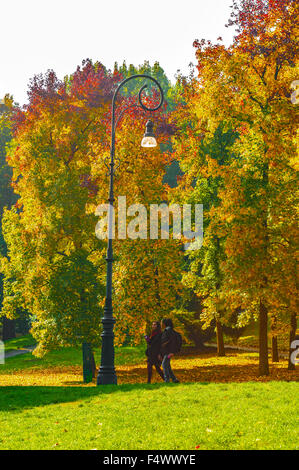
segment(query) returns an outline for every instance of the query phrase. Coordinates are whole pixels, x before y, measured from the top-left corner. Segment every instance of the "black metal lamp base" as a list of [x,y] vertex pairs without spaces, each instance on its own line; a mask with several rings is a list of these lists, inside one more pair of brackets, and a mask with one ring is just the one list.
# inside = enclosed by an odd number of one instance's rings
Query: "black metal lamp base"
[[105,373],[101,372],[101,368],[97,377],[97,385],[117,385],[117,377],[115,373]]

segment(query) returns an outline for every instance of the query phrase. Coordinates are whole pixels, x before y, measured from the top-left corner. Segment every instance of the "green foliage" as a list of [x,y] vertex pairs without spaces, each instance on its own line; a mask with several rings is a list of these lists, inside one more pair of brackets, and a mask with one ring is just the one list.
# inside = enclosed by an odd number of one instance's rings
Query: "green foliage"
[[165,175],[163,179],[163,183],[168,184],[170,188],[173,188],[177,186],[177,180],[179,176],[180,178],[183,174],[179,165],[178,161],[174,160],[167,168],[166,166],[166,171]]
[[183,327],[184,336],[189,340],[193,342],[196,348],[203,349],[205,347],[204,343],[212,339],[215,334],[214,330],[215,326],[214,321],[209,325],[205,325],[204,321],[201,318],[203,307],[203,299],[201,299],[192,292],[188,294],[192,297],[190,298],[189,302],[185,302],[185,309],[175,310],[175,316],[180,323]]
[[[136,67],[135,65],[131,64],[127,66],[125,60],[122,65],[115,64],[114,69],[115,73],[120,73],[124,79],[130,76],[137,74],[146,74],[151,76],[157,80],[160,84],[163,90],[166,102],[167,102],[167,111],[169,112],[173,110],[175,105],[174,97],[175,93],[175,87],[171,83],[165,73],[163,68],[160,66],[159,62],[155,62],[151,67],[149,61],[145,61],[143,64]],[[140,88],[143,83],[147,83],[147,92],[149,93],[156,88],[152,81],[148,81],[144,80],[141,82],[139,84],[137,80],[133,80],[124,86],[122,90],[122,94],[127,97],[138,94]]]
[[213,132],[205,133],[200,130],[200,124],[192,113],[192,101],[186,109],[186,115],[181,119],[179,133],[175,140],[175,148],[181,167],[185,173],[181,180],[178,188],[173,191],[173,198],[185,203],[202,204],[204,212],[204,240],[203,247],[199,250],[187,252],[188,262],[188,269],[183,275],[183,283],[199,296],[201,306],[200,311],[193,320],[190,324],[192,332],[192,323],[200,323],[200,328],[204,325],[206,329],[211,325],[215,325],[215,320],[232,325],[232,312],[220,303],[220,292],[222,281],[221,263],[225,261],[224,244],[224,238],[215,233],[212,214],[214,209],[220,205],[219,193],[223,187],[223,180],[221,176],[209,174],[209,165],[215,161],[219,166],[227,166],[237,157],[231,150],[239,134],[228,128],[222,123]]
[[88,252],[81,250],[59,259],[51,267],[51,273],[48,280],[48,287],[40,297],[39,301],[42,312],[32,326],[32,333],[39,344],[35,354],[39,355],[45,350],[55,349],[57,345],[66,346],[79,346],[87,339],[93,347],[100,344],[100,335],[101,331],[100,320],[103,311],[99,306],[99,301],[104,295],[104,290],[97,277],[97,269],[92,262],[88,260]]

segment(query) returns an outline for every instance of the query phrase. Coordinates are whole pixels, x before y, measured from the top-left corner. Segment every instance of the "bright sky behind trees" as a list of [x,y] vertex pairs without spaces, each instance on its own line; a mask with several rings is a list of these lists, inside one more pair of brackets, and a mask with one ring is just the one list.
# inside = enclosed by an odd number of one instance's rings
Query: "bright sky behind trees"
[[101,61],[105,66],[112,68],[115,61],[122,63],[125,59],[127,64],[139,65],[148,59],[151,64],[158,60],[172,82],[178,69],[187,75],[189,62],[195,63],[195,50],[192,46],[194,40],[204,38],[215,41],[221,35],[227,45],[232,41],[233,28],[225,28],[230,12],[231,0],[152,0],[148,3],[137,0],[113,0],[109,1],[97,0],[54,0],[50,2],[37,0],[11,0],[1,2],[0,13],[1,22],[0,33],[0,61],[1,65],[0,82],[0,99],[7,93],[11,93],[19,104],[24,104],[27,100],[27,86],[30,78],[39,73],[44,73],[48,69],[54,69],[60,79],[73,72],[83,59],[89,58]]

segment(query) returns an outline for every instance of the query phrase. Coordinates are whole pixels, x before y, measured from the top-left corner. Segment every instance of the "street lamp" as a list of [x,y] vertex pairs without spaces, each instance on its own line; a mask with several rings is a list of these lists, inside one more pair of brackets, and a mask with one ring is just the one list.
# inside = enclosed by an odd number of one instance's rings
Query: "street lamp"
[[[108,216],[108,241],[106,263],[107,261],[106,292],[106,296],[104,310],[104,314],[102,320],[103,327],[102,338],[101,364],[99,370],[97,380],[97,385],[102,385],[117,384],[117,378],[114,365],[114,335],[113,331],[115,320],[113,317],[112,298],[112,274],[113,252],[112,242],[113,224],[113,209],[114,197],[113,188],[115,145],[115,133],[118,122],[123,115],[125,111],[133,106],[140,107],[145,111],[155,111],[159,109],[163,103],[164,97],[162,89],[158,81],[152,77],[144,74],[132,75],[121,82],[114,93],[112,101],[111,143],[110,155],[109,174],[110,178]],[[158,105],[152,108],[148,108],[142,101],[142,92],[147,86],[146,84],[141,87],[138,97],[140,104],[129,106],[123,109],[115,121],[115,102],[119,91],[124,84],[131,80],[143,78],[153,81],[158,88],[160,93],[160,101]],[[155,147],[157,144],[153,131],[153,123],[149,120],[146,124],[146,129],[141,144],[144,147]]]
[[153,132],[153,124],[151,120],[149,120],[146,124],[146,130],[142,140],[141,145],[143,147],[156,147],[157,145],[157,144],[154,133]]

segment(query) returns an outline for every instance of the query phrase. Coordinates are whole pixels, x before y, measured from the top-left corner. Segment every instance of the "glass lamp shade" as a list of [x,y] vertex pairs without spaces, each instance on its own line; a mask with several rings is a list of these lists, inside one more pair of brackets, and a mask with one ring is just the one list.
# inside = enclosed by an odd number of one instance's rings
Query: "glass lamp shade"
[[156,137],[150,136],[144,136],[141,142],[141,146],[144,147],[155,147],[157,146],[157,142],[155,138]]
[[142,147],[155,147],[158,145],[157,144],[154,133],[153,132],[153,124],[151,120],[150,120],[146,122],[146,127],[145,131],[141,144]]

